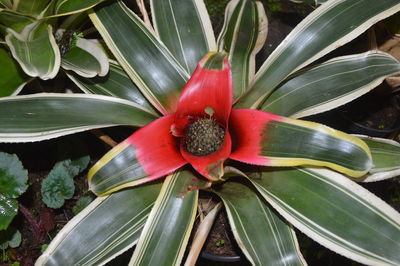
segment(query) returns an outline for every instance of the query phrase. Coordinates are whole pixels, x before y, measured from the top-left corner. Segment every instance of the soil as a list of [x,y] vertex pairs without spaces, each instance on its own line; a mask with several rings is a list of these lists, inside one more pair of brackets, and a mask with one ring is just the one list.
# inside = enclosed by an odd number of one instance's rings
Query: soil
[[360,124],[366,127],[381,130],[385,130],[394,129],[400,126],[400,116],[399,95],[395,95],[377,96],[376,93],[370,93],[366,95],[345,106],[341,109],[344,115],[356,123]]

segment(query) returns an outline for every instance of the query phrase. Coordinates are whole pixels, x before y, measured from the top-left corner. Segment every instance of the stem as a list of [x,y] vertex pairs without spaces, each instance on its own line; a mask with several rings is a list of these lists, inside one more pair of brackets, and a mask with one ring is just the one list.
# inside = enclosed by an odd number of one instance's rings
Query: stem
[[116,142],[111,138],[103,132],[102,131],[97,129],[92,129],[94,130],[89,131],[93,134],[98,138],[108,145],[112,147],[115,147],[118,143]]
[[38,240],[40,240],[42,237],[45,230],[38,224],[35,218],[26,207],[24,207],[20,202],[19,205],[19,209],[23,215],[30,225],[32,229],[33,232]]
[[141,13],[142,13],[144,21],[146,25],[150,30],[154,32],[154,30],[152,26],[151,22],[149,18],[148,13],[146,9],[145,4],[143,0],[136,0],[136,2],[139,8]]

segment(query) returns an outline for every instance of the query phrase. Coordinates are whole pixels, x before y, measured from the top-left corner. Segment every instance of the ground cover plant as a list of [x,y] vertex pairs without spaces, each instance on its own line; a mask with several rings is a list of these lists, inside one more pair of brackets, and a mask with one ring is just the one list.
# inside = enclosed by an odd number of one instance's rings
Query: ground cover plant
[[104,78],[86,78],[69,71],[66,75],[85,93],[65,94],[46,93],[0,98],[0,140],[4,142],[39,141],[97,128],[124,125],[139,127],[132,135],[109,151],[89,171],[89,188],[99,196],[64,227],[38,260],[36,265],[61,265],[65,261],[81,265],[103,264],[136,244],[130,265],[181,265],[196,214],[199,189],[205,189],[219,196],[224,204],[235,239],[248,260],[254,265],[287,264],[306,264],[300,252],[292,225],[324,246],[355,261],[367,264],[399,265],[400,214],[355,182],[377,181],[398,175],[400,146],[395,142],[363,136],[352,136],[320,124],[304,121],[299,118],[329,110],[349,102],[372,89],[386,77],[400,72],[400,63],[389,55],[376,51],[334,58],[308,68],[304,67],[365,31],[376,22],[400,11],[399,1],[345,0],[332,0],[322,4],[298,25],[256,71],[255,56],[266,40],[268,24],[261,2],[248,0],[233,0],[227,5],[224,26],[216,42],[203,1],[152,1],[151,5],[152,22],[143,20],[121,1],[106,1],[90,9],[88,15],[117,61],[111,61],[108,75]]

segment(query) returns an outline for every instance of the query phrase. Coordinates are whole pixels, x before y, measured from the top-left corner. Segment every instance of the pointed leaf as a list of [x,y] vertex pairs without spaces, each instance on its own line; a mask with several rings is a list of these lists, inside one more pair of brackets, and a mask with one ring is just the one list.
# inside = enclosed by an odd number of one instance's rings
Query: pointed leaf
[[275,90],[268,98],[261,108],[262,110],[276,114],[297,118],[323,112],[347,103],[368,92],[383,81],[385,77],[395,74],[400,72],[400,63],[394,58],[387,54],[379,52],[369,52],[363,54],[338,57],[305,71],[300,73]]
[[156,117],[145,111],[138,105],[129,101],[107,96],[79,94],[58,94],[45,93],[31,95],[0,98],[0,119],[1,123],[0,132],[0,142],[28,142],[44,140],[91,129],[119,125],[123,125],[142,126],[152,121]]
[[369,182],[373,182],[395,177],[400,175],[400,145],[398,142],[388,139],[374,138],[366,136],[358,136],[368,145],[371,151],[372,156],[373,166],[367,175],[356,181]]
[[163,177],[187,163],[182,157],[179,151],[176,138],[170,134],[170,127],[173,122],[174,116],[170,115],[158,119],[135,132],[127,139],[112,149],[90,169],[88,176],[89,186],[94,193],[98,195],[108,194],[114,191],[152,181],[158,178]]
[[79,38],[76,42],[76,46],[70,49],[62,58],[61,64],[64,69],[71,70],[75,72],[81,76],[89,78],[97,75],[101,76],[105,76],[108,72],[109,68],[108,58],[104,51],[100,48],[95,40],[90,40]]
[[168,50],[153,34],[139,18],[120,1],[118,1],[109,5],[97,8],[89,15],[92,21],[102,36],[106,43],[128,75],[137,85],[147,99],[163,114],[168,114],[175,111],[179,94],[189,77],[186,72],[173,57]]
[[0,48],[0,63],[2,67],[2,75],[0,79],[0,97],[9,96],[15,95],[19,93],[25,85],[25,84],[31,79],[22,72],[18,64],[8,53],[5,49]]
[[278,84],[282,82],[289,74],[321,57],[329,52],[353,39],[362,33],[372,25],[378,21],[390,16],[400,10],[400,3],[396,0],[384,0],[380,1],[372,0],[362,0],[358,1],[350,0],[341,0],[339,1],[328,1],[319,7],[309,15],[293,30],[264,63],[256,75],[255,79],[249,92],[242,97],[237,104],[237,108],[257,108],[275,88]]
[[306,263],[301,255],[294,230],[275,213],[264,201],[258,194],[247,186],[237,182],[226,182],[216,190],[216,194],[220,196],[223,201],[228,214],[229,222],[236,240],[242,251],[253,265],[306,265]]
[[14,58],[16,59],[26,74],[33,77],[39,77],[44,80],[54,78],[58,72],[60,65],[60,52],[53,35],[51,26],[41,22],[35,22],[25,27],[20,34],[11,29],[8,29],[8,34],[5,38],[6,42],[10,49]]
[[268,23],[262,3],[258,1],[248,0],[236,0],[229,2],[226,9],[225,18],[225,23],[218,39],[218,47],[219,51],[226,51],[229,55],[229,59],[232,69],[234,96],[235,99],[242,95],[248,88],[249,82],[253,79],[255,72],[255,56],[263,46],[267,36]]
[[140,235],[141,231],[161,188],[161,184],[152,184],[150,185],[137,187],[118,192],[108,196],[98,198],[71,220],[57,235],[46,250],[37,261],[35,265],[44,265],[48,266],[53,265],[63,265],[67,260],[70,265],[102,265],[131,247],[136,243]]
[[291,119],[278,116],[260,111],[248,109],[232,110],[230,122],[230,131],[232,135],[233,143],[232,152],[230,158],[252,164],[268,166],[287,166],[310,165],[325,166],[346,174],[350,176],[359,177],[367,173],[372,166],[371,155],[367,145],[362,141],[355,137],[333,129],[323,125],[311,122]]
[[347,178],[333,171],[322,169],[283,169],[265,170],[255,178],[250,179],[265,199],[286,219],[300,230],[316,241],[328,248],[346,257],[364,264],[373,265],[398,265],[400,261],[400,241],[400,215],[387,204],[368,191]]
[[154,115],[157,115],[157,112],[138,89],[136,86],[130,79],[124,71],[118,64],[114,62],[109,62],[110,66],[109,73],[104,77],[97,77],[89,79],[80,76],[74,73],[67,72],[68,77],[84,92],[90,94],[96,94],[116,97],[119,98],[129,100],[139,105],[150,113],[154,113]]
[[152,14],[154,27],[160,39],[167,47],[188,73],[192,73],[199,62],[207,52],[216,50],[215,39],[210,19],[203,1],[195,0],[151,0]]
[[195,177],[190,171],[180,171],[168,176],[164,183],[160,193],[145,225],[129,265],[137,266],[142,265],[180,265],[189,238],[196,214],[198,198],[198,190],[191,190],[189,186],[198,185]]

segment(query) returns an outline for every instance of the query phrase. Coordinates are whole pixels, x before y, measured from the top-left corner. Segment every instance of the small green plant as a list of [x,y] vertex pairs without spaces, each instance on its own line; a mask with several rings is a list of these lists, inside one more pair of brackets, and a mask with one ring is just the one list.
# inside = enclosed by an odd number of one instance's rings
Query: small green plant
[[2,251],[2,258],[3,262],[9,260],[8,256],[7,251],[6,253],[7,248],[14,248],[18,247],[21,243],[21,233],[15,228],[11,226],[7,228],[7,230],[0,231],[0,248]]
[[92,201],[92,198],[88,196],[84,196],[86,197],[82,197],[79,199],[78,200],[73,208],[73,213],[76,215],[89,205]]
[[42,197],[43,201],[48,207],[53,208],[59,208],[63,206],[65,199],[69,199],[73,196],[75,189],[74,183],[72,178],[68,170],[65,166],[61,164],[57,164],[51,171],[47,177],[43,180],[41,188]]
[[8,229],[7,228],[18,211],[18,203],[17,199],[21,194],[25,192],[27,188],[28,172],[24,168],[21,162],[16,155],[12,155],[7,153],[0,152],[0,208],[1,212],[0,221],[0,230]]
[[266,6],[273,12],[278,12],[282,11],[283,7],[282,6],[281,0],[267,0],[267,2]]
[[224,246],[225,242],[224,239],[223,239],[219,240],[219,241],[215,243],[215,246],[219,247]]
[[41,187],[42,198],[44,203],[51,208],[59,208],[63,206],[66,199],[70,199],[74,195],[75,189],[73,178],[86,169],[86,168],[91,158],[87,154],[87,149],[82,141],[77,138],[68,138],[59,144],[58,150],[61,151],[58,156],[60,159],[55,165],[48,175],[43,181]]
[[43,244],[41,247],[41,253],[44,253],[48,246],[48,244]]

